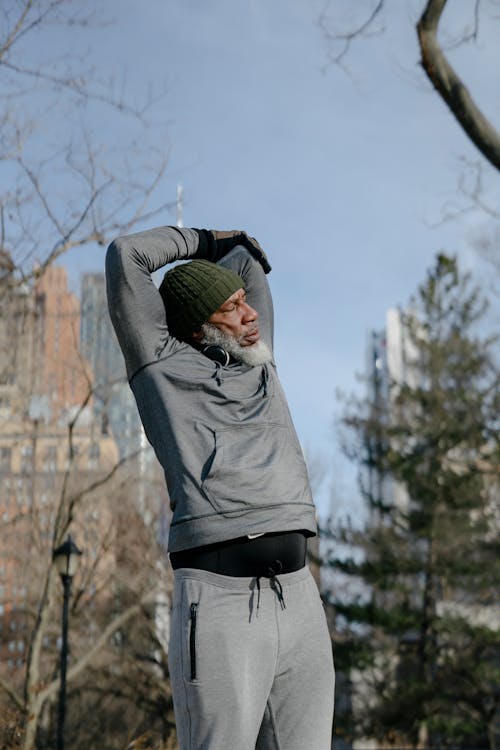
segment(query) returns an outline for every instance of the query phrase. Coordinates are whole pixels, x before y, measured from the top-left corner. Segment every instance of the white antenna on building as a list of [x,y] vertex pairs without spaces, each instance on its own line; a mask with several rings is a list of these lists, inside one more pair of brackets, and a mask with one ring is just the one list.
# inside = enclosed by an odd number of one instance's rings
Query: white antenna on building
[[182,228],[183,226],[183,188],[182,184],[177,184],[177,197],[176,201],[177,211],[177,221],[176,223],[177,227]]

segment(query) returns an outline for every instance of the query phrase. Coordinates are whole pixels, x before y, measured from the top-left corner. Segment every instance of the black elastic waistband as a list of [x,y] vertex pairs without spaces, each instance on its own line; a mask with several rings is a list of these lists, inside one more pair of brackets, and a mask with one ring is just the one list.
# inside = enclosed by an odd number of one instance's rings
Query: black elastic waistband
[[194,568],[208,571],[222,575],[241,577],[265,577],[294,572],[304,567],[306,559],[307,541],[305,534],[300,531],[271,533],[252,539],[244,537],[206,546],[170,553],[170,560],[173,568]]

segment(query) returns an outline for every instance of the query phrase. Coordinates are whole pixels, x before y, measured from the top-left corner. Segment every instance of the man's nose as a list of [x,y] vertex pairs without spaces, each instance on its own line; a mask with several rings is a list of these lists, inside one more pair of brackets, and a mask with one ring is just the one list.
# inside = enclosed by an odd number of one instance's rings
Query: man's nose
[[243,314],[243,320],[246,322],[252,322],[258,319],[258,314],[256,310],[246,303],[244,303]]

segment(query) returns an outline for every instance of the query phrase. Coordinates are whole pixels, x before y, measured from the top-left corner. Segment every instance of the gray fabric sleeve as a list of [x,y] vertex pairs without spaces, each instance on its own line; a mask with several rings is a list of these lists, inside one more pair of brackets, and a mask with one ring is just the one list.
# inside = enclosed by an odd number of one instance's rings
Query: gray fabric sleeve
[[260,263],[252,257],[245,247],[238,245],[218,262],[234,271],[244,279],[248,303],[259,313],[259,326],[261,339],[273,350],[274,336],[274,317],[272,297],[266,275]]
[[[165,226],[117,238],[109,246],[106,257],[106,279],[109,313],[124,357],[129,380],[142,367],[185,346],[168,332],[164,303],[150,274],[170,263],[201,256],[199,245],[199,236],[196,230]],[[250,255],[246,248],[240,245],[231,250],[219,263],[233,270],[244,279],[249,304],[258,311],[261,337],[272,350],[273,344],[273,308],[271,295],[266,277],[261,264]]]
[[169,336],[163,302],[151,276],[153,272],[172,262],[193,257],[198,247],[198,233],[193,230],[166,226],[117,238],[109,246],[106,257],[106,281],[109,312],[124,357],[129,380],[138,369],[162,356],[172,352],[183,345],[173,337]]

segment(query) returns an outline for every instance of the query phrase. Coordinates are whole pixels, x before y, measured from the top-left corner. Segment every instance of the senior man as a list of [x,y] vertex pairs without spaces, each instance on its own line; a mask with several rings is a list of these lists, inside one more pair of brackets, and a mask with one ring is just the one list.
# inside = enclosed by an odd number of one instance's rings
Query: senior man
[[[168,548],[175,576],[169,650],[169,665],[179,745],[184,750],[330,750],[333,713],[334,670],[330,638],[317,588],[306,564],[307,538],[316,534],[315,512],[303,457],[273,359],[273,305],[266,277],[271,268],[259,244],[244,233],[163,227],[116,239],[107,250],[106,266],[109,309],[146,434],[164,470],[172,509]],[[150,274],[178,260],[190,260],[167,271],[158,291]]]

